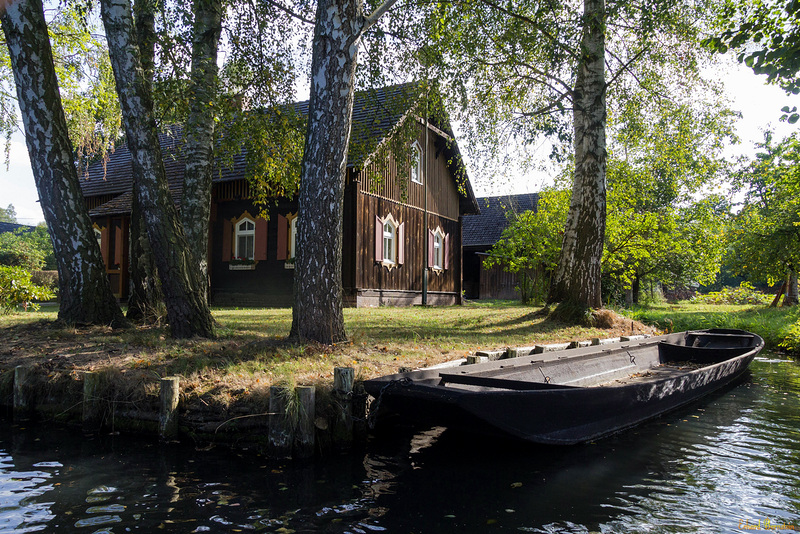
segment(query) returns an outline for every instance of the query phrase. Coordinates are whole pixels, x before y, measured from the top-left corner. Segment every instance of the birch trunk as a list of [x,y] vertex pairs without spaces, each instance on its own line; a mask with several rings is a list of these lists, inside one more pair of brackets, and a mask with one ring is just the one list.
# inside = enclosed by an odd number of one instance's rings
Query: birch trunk
[[1,18],[11,61],[33,174],[54,250],[59,276],[59,319],[72,324],[104,324],[119,325],[126,322],[111,291],[101,255],[80,188],[54,67],[51,48],[41,0],[19,0],[8,4]]
[[606,206],[606,142],[605,135],[606,113],[606,89],[604,63],[605,51],[605,9],[604,0],[584,0],[584,24],[581,48],[581,56],[574,91],[574,133],[575,171],[572,194],[558,267],[551,286],[548,302],[566,304],[583,308],[598,308],[602,306],[601,289],[601,261],[605,228]]
[[199,274],[195,268],[167,183],[153,112],[152,96],[143,73],[139,49],[134,32],[130,0],[101,0],[101,13],[107,36],[111,61],[123,114],[123,122],[131,155],[139,202],[160,277],[172,335],[177,338],[197,336],[214,337],[214,324],[206,301],[201,296]]
[[[134,187],[131,210],[129,267],[130,281],[130,293],[128,301],[127,319],[149,323],[158,321],[165,313],[163,299],[154,258],[147,236],[147,232],[138,199],[138,188]],[[151,0],[138,0],[134,7],[136,34],[145,80],[151,90],[154,71],[154,51],[156,38],[155,29],[155,2]],[[134,179],[134,184],[141,183],[141,179]]]
[[343,199],[354,90],[354,79],[358,49],[364,24],[363,5],[360,0],[320,0],[318,4],[312,54],[311,84],[307,134],[302,164],[299,198],[299,216],[297,226],[293,321],[290,337],[329,344],[346,340],[343,315],[341,270],[342,262]]
[[184,135],[186,156],[181,216],[188,243],[200,272],[202,297],[207,300],[209,287],[208,270],[208,246],[213,166],[213,152],[215,117],[215,102],[217,82],[217,58],[222,22],[222,0],[195,0],[193,5],[194,17],[190,103],[190,111]]
[[152,250],[147,235],[147,230],[138,200],[138,189],[134,187],[134,194],[131,208],[129,269],[130,277],[130,292],[128,304],[127,318],[134,321],[140,321],[147,324],[156,323],[163,318],[165,311],[162,293]]

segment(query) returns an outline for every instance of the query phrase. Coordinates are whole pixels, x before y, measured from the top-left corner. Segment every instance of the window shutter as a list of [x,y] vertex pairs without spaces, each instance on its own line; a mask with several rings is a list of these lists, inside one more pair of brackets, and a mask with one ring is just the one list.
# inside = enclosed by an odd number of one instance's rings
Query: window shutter
[[267,223],[266,219],[260,217],[256,219],[254,239],[254,260],[261,261],[266,261],[267,257]]
[[444,264],[443,266],[444,270],[448,270],[450,267],[450,233],[445,234],[444,241],[443,246],[444,244],[443,256],[444,260]]
[[101,253],[104,263],[107,269],[109,266],[109,231],[108,226],[101,228],[101,236],[100,245]]
[[123,256],[123,234],[121,226],[115,226],[114,259],[115,266],[116,265],[122,266]]
[[433,268],[435,260],[434,255],[435,250],[434,243],[434,233],[429,228],[428,233],[428,244],[427,242],[428,250],[428,260],[427,264],[428,268]]
[[223,219],[222,240],[222,261],[227,262],[231,261],[232,252],[231,248],[232,240],[232,236],[233,230],[231,221],[227,219]]
[[397,264],[400,265],[404,264],[404,229],[405,223],[401,223],[398,227],[397,232]]
[[277,260],[286,260],[288,253],[288,222],[285,216],[278,215],[277,220],[278,227],[277,244]]
[[383,255],[383,222],[380,217],[376,215],[375,222],[375,262],[382,262],[384,258]]

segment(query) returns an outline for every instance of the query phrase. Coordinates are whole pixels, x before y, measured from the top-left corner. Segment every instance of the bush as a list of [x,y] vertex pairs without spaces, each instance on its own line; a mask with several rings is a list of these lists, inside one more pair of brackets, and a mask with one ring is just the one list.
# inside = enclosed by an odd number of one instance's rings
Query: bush
[[29,308],[38,309],[38,305],[32,302],[35,300],[46,300],[51,298],[55,295],[49,288],[37,285],[31,281],[31,274],[22,268],[16,267],[0,266],[0,313],[6,314],[16,311],[19,306],[23,306],[26,310]]
[[696,303],[713,304],[717,305],[722,304],[752,305],[768,304],[773,297],[757,290],[748,282],[741,282],[738,288],[724,287],[719,291],[693,296],[691,301]]

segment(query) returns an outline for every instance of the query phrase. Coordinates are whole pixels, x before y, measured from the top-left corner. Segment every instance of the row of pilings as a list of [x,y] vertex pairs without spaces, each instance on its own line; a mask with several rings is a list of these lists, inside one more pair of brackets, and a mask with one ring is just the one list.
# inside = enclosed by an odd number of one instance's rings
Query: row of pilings
[[257,448],[273,459],[307,459],[319,454],[345,451],[366,440],[367,394],[356,391],[354,368],[335,367],[333,387],[318,399],[316,386],[269,386],[269,411],[233,415],[229,414],[211,420],[180,411],[181,381],[179,377],[160,378],[158,401],[132,407],[110,395],[106,376],[101,372],[86,371],[81,374],[82,389],[73,387],[71,392],[53,397],[41,387],[43,378],[36,366],[18,366],[13,369],[13,391],[1,396],[16,422],[35,419],[78,423],[86,433],[106,430],[157,433],[161,440],[172,441],[189,436],[199,443],[207,442]]

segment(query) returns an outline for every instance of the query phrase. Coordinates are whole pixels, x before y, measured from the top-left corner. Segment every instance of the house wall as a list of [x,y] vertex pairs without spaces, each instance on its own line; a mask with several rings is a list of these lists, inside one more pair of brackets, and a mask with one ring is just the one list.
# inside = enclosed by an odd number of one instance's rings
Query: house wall
[[[344,202],[342,279],[345,305],[355,306],[420,304],[422,300],[424,257],[429,231],[440,227],[448,237],[449,263],[445,271],[428,270],[428,304],[460,304],[462,259],[459,195],[447,164],[448,152],[445,139],[430,130],[426,146],[423,125],[416,124],[418,141],[423,148],[423,185],[412,183],[407,173],[399,178],[397,164],[391,156],[387,165],[370,164],[360,173],[349,170]],[[280,200],[266,211],[266,231],[257,238],[266,240],[266,259],[259,260],[251,267],[234,267],[223,252],[223,247],[232,245],[231,226],[225,224],[239,219],[246,213],[255,219],[259,213],[251,201],[249,188],[245,179],[214,183],[209,245],[209,268],[211,279],[211,302],[216,305],[247,306],[292,306],[293,270],[291,263],[278,258],[278,217],[297,212],[297,201]],[[405,226],[404,246],[405,258],[403,265],[390,269],[375,261],[376,216],[384,218],[388,213]],[[124,267],[107,261],[110,276],[121,297],[127,296],[127,224],[122,252]],[[112,249],[119,233],[110,218],[105,224],[112,228],[108,246]],[[370,173],[382,176],[378,181],[364,179]],[[425,218],[426,192],[428,214]],[[108,252],[113,261],[115,252]]]
[[119,299],[126,299],[129,294],[129,215],[120,215],[122,216],[104,217],[98,218],[93,221],[95,227],[101,231],[100,246],[101,252],[105,265],[111,288],[112,294]]
[[223,262],[223,220],[239,219],[246,211],[253,217],[257,217],[257,211],[250,200],[235,200],[215,203],[215,207],[212,211],[211,238],[210,248],[211,300],[214,305],[287,307],[292,305],[293,269],[287,269],[285,261],[277,259],[278,229],[278,214],[284,215],[298,211],[295,203],[282,201],[268,210],[266,241],[267,259],[257,262],[253,270],[230,270],[230,262]]
[[[390,154],[385,165],[376,162],[368,163],[359,176],[361,192],[376,197],[391,200],[420,209],[425,209],[425,194],[427,190],[428,203],[427,207],[428,211],[453,220],[459,220],[459,195],[447,162],[452,155],[446,146],[447,141],[430,129],[426,145],[424,126],[419,123],[417,141],[421,147],[425,147],[423,156],[426,161],[424,172],[423,184],[412,183],[407,172],[401,175],[398,171],[398,161]],[[410,162],[403,162],[403,166],[410,166]]]

